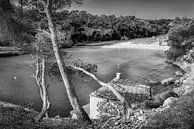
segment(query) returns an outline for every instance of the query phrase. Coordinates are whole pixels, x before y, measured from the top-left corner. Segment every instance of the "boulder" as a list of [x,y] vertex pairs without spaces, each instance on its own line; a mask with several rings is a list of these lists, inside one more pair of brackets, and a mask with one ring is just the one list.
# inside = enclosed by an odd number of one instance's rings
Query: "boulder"
[[182,83],[183,83],[183,81],[188,77],[184,76],[180,78],[179,77],[179,82]]
[[175,80],[174,84],[178,85],[179,84],[181,83],[180,80]]
[[151,100],[145,100],[144,103],[144,107],[147,108],[158,108],[163,105],[164,101],[169,98],[172,97],[179,97],[178,94],[172,91],[166,91],[160,94],[155,95]]
[[180,71],[176,71],[174,74],[177,76],[183,76],[183,73]]
[[179,99],[174,97],[170,97],[166,99],[163,104],[163,107],[171,107],[175,104],[174,103]]
[[165,79],[161,81],[162,86],[163,85],[167,85],[172,84],[175,82],[175,79],[171,77],[166,79]]

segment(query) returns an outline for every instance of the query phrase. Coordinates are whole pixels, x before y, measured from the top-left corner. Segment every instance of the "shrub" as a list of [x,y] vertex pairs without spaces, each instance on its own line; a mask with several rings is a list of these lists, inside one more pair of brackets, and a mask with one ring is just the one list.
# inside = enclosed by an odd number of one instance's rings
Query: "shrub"
[[180,100],[175,103],[173,107],[169,108],[168,109],[163,111],[157,112],[154,114],[150,114],[150,116],[147,123],[147,127],[146,125],[143,129],[152,129],[150,128],[157,129],[190,129],[188,128],[192,125],[194,118],[194,103],[192,97],[192,95],[187,95],[180,98]]
[[194,21],[190,21],[187,23],[183,23],[179,25],[174,27],[169,31],[168,36],[169,34],[169,39],[170,43],[169,44],[171,48],[166,52],[167,56],[167,59],[172,60],[176,60],[181,58],[178,57],[181,57],[187,54],[188,54],[189,51],[193,49],[194,43]]

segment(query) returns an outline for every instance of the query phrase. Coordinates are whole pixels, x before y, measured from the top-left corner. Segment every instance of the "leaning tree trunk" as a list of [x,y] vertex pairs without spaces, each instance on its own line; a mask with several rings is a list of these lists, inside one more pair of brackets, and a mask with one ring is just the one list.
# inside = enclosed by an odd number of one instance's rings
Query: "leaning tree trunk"
[[59,69],[61,76],[67,92],[68,97],[70,101],[72,107],[75,112],[75,114],[79,120],[91,122],[87,114],[83,108],[80,104],[77,96],[75,92],[74,87],[70,85],[67,74],[66,73],[66,68],[64,66],[64,62],[62,60],[61,56],[60,56],[57,42],[57,38],[56,27],[55,27],[52,15],[52,0],[47,0],[46,15],[48,19],[48,23],[50,32],[50,35],[52,43],[54,53]]

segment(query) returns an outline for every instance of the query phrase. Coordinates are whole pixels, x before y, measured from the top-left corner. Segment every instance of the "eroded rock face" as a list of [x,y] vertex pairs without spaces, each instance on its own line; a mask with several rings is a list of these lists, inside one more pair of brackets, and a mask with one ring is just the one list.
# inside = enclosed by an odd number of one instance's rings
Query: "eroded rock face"
[[174,88],[173,91],[175,92],[180,96],[189,94],[194,91],[194,85],[191,85],[185,84],[180,87]]
[[173,105],[172,107],[168,108],[158,108],[156,111],[156,109],[150,113],[148,114],[151,114],[147,120],[147,127],[159,127],[156,129],[189,129],[190,125],[191,126],[194,116],[194,102],[189,95],[187,96],[183,96],[179,98],[178,99],[177,101],[172,103]]
[[178,96],[175,92],[171,91],[166,91],[166,92],[159,94],[153,97],[152,100],[146,100],[145,103],[144,102],[146,108],[157,108],[161,106],[161,104],[162,106],[164,102],[167,98],[174,97],[178,97]]
[[188,70],[190,71],[178,80],[180,81],[182,85],[179,87],[173,89],[174,93],[175,92],[180,96],[189,94],[194,91],[194,64],[190,64],[190,66],[187,65],[187,68],[188,66],[190,70]]

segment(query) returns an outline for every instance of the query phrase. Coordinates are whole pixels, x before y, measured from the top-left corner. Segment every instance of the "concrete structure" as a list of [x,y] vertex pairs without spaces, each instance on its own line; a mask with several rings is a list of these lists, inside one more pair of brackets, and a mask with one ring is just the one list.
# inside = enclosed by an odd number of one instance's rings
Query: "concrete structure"
[[105,101],[105,100],[107,100],[102,97],[96,95],[96,92],[94,92],[90,94],[90,105],[89,103],[90,107],[90,111],[89,115],[91,119],[98,119],[100,117],[99,114],[98,107],[98,103]]
[[168,36],[169,35],[166,35],[158,38],[158,42],[159,46],[168,46],[169,41]]
[[[108,116],[112,116],[117,115],[118,109],[122,112],[123,106],[119,100],[116,97],[109,89],[105,87],[101,87],[96,91],[91,93],[90,96],[90,112],[89,114],[91,119],[97,119],[103,116],[104,115]],[[121,79],[120,77],[120,73],[117,73],[115,78],[111,81],[108,83],[111,85],[127,100],[131,103],[141,102],[150,97],[150,91],[151,87],[146,85],[139,84],[135,84],[126,79]]]

